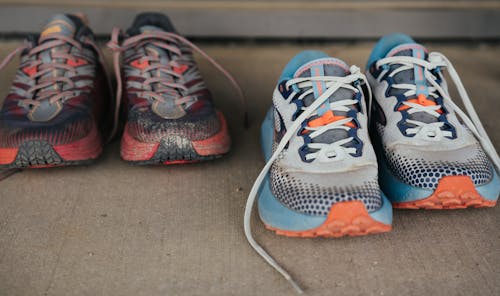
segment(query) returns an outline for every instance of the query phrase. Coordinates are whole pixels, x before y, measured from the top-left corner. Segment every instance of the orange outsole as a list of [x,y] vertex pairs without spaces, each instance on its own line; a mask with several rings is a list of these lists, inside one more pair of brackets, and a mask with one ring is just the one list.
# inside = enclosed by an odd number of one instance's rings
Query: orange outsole
[[470,177],[466,176],[444,176],[439,182],[437,187],[432,195],[424,199],[416,201],[408,202],[393,203],[393,208],[404,209],[462,209],[470,207],[476,208],[489,207],[493,207],[496,205],[496,201],[491,201],[484,198],[478,193]]
[[345,202],[335,203],[331,208],[326,220],[323,224],[313,229],[301,231],[288,231],[274,228],[268,225],[265,225],[266,228],[275,232],[276,234],[291,237],[302,237],[311,238],[316,237],[335,238],[345,236],[360,236],[379,233],[388,232],[392,229],[391,225],[384,224],[373,219],[369,214],[361,201],[349,201]]

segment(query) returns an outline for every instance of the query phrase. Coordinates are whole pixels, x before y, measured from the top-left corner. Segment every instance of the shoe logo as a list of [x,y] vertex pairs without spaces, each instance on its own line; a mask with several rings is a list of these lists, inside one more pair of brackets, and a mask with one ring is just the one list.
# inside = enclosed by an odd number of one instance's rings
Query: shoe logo
[[284,135],[286,131],[286,130],[283,119],[282,118],[278,111],[275,108],[274,110],[274,117],[275,135],[275,139],[277,142],[281,141],[281,139]]
[[42,31],[41,36],[41,37],[45,37],[48,35],[56,33],[61,33],[64,31],[72,35],[75,33],[75,28],[67,22],[63,20],[54,20],[48,24],[46,28]]
[[43,37],[50,34],[56,33],[60,33],[62,30],[60,26],[56,25],[54,26],[52,26],[44,30],[41,34],[42,38]]

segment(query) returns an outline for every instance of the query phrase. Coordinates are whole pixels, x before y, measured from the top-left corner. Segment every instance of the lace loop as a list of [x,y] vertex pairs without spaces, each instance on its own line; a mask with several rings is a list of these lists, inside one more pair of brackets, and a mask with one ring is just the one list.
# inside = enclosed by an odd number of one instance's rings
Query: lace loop
[[[122,98],[123,86],[120,67],[120,54],[128,49],[148,43],[155,45],[180,56],[181,52],[179,47],[161,42],[157,41],[159,40],[169,42],[175,44],[181,43],[196,51],[208,61],[226,77],[237,91],[240,98],[245,120],[245,127],[248,127],[248,118],[247,103],[242,90],[236,81],[225,69],[198,47],[183,37],[177,34],[169,32],[162,32],[158,31],[152,32],[146,32],[128,38],[119,43],[119,39],[121,31],[119,28],[114,28],[111,37],[111,41],[107,43],[108,47],[113,50],[113,61],[115,73],[117,80],[116,101],[118,106]],[[167,74],[171,74],[172,71],[165,69],[160,70]],[[168,87],[177,87],[177,85],[171,85],[164,84]],[[119,114],[115,112],[115,119],[117,120]],[[181,98],[180,101],[186,101],[186,98]],[[174,62],[171,66],[175,66]],[[156,68],[148,68],[152,70]]]

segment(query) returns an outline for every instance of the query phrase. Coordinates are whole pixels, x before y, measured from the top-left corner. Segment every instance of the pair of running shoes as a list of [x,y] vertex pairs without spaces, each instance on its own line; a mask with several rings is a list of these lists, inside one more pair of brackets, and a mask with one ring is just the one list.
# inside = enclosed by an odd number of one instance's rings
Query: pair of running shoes
[[[118,130],[125,128],[121,140],[121,155],[124,160],[137,164],[166,164],[194,162],[216,158],[228,152],[230,148],[230,139],[224,115],[215,109],[210,93],[206,87],[192,55],[193,49],[205,57],[228,77],[242,95],[241,90],[229,74],[197,47],[177,33],[167,16],[156,13],[144,13],[138,15],[129,29],[124,33],[115,28],[108,46],[113,52],[113,62],[117,83],[116,98],[113,92],[101,52],[89,27],[85,16],[68,14],[56,15],[49,20],[40,34],[28,36],[24,44],[5,58],[0,65],[0,70],[20,53],[20,65],[0,113],[0,169],[39,168],[83,164],[94,161],[102,153],[104,143],[112,139]],[[5,175],[12,170],[4,170]]]
[[[335,237],[391,231],[392,207],[414,209],[447,209],[495,206],[500,190],[499,159],[452,64],[441,53],[431,53],[404,34],[384,36],[376,45],[368,61],[366,76],[356,67],[317,51],[305,51],[293,58],[285,68],[274,91],[273,106],[266,115],[261,131],[262,145],[267,162],[249,194],[244,221],[245,232],[250,243],[264,258],[298,288],[286,272],[252,239],[250,217],[253,204],[257,197],[259,214],[266,227],[282,235],[301,237]],[[168,164],[192,162],[216,158],[228,152],[230,143],[227,125],[222,114],[216,110],[192,56],[193,49],[205,57],[233,83],[242,98],[242,92],[233,78],[202,51],[177,33],[167,17],[156,13],[139,14],[125,34],[116,28],[108,45],[113,51],[113,61],[117,83],[116,98],[113,93],[102,55],[84,16],[75,15],[55,15],[38,35],[29,36],[24,44],[5,58],[0,69],[20,53],[21,61],[13,83],[0,112],[0,168],[12,169],[49,167],[90,163],[102,153],[103,147],[121,128],[119,119],[125,119],[121,147],[122,159],[138,164]],[[469,115],[460,110],[450,97],[443,71],[448,70]]]
[[[304,51],[293,58],[284,69],[273,94],[273,104],[267,113],[261,128],[261,144],[267,163],[257,178],[247,200],[244,222],[246,236],[253,248],[300,291],[290,276],[254,239],[251,232],[250,218],[253,204],[257,199],[259,216],[267,228],[281,235],[293,237],[328,237],[357,236],[391,231],[392,225],[392,208],[411,209],[453,209],[494,207],[500,192],[500,163],[498,155],[479,119],[454,67],[442,53],[430,52],[404,33],[384,36],[375,46],[366,64],[366,76],[356,67],[318,51]],[[451,98],[444,75],[446,70],[454,83],[468,115],[461,110]]]

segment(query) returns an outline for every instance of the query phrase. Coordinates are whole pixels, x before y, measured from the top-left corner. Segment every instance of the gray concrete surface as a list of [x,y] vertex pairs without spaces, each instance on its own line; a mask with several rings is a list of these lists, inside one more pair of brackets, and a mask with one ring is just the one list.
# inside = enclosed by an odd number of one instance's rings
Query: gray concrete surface
[[[24,171],[0,183],[0,295],[292,295],[293,289],[255,253],[245,241],[242,224],[243,209],[249,189],[264,163],[258,141],[259,124],[271,101],[272,90],[283,66],[295,54],[305,48],[321,49],[348,62],[363,66],[373,44],[333,44],[200,45],[238,78],[250,102],[253,125],[248,131],[242,129],[235,93],[224,79],[204,61],[199,61],[218,104],[228,117],[234,142],[232,152],[221,160],[199,164],[163,167],[133,167],[120,160],[117,140],[106,148],[104,155],[95,165],[81,167]],[[310,295],[500,295],[500,207],[489,209],[446,211],[395,211],[393,232],[385,234],[354,238],[330,239],[297,239],[278,237],[265,230],[255,214],[253,222],[255,235],[265,248],[295,276]],[[500,143],[498,86],[500,79],[500,45],[445,45],[433,44],[429,48],[444,52],[453,61],[472,97],[483,121],[497,147]],[[14,63],[1,76],[0,91],[3,98],[15,67]],[[15,42],[1,42],[1,58],[15,46]]]

